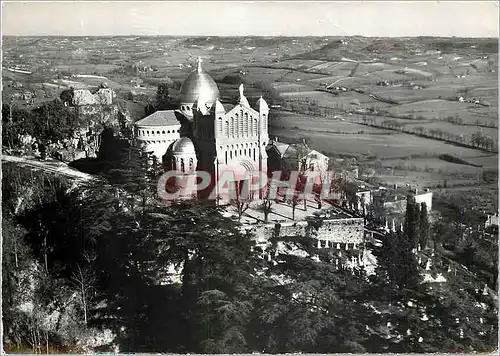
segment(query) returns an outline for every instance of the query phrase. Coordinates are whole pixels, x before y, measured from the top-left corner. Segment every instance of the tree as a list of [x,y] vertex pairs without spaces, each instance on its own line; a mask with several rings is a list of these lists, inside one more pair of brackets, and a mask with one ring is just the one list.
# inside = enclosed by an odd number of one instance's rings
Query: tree
[[246,328],[254,300],[258,296],[255,290],[260,285],[258,277],[253,277],[255,269],[259,266],[256,249],[250,235],[242,234],[231,219],[220,216],[221,207],[197,203],[155,208],[153,215],[158,232],[145,246],[153,246],[157,253],[155,266],[158,271],[170,264],[178,266],[182,283],[180,290],[181,298],[178,307],[181,319],[177,326],[186,350],[197,352],[214,352],[221,353],[248,351]]
[[410,193],[407,197],[406,214],[405,218],[404,231],[410,242],[415,249],[418,242],[418,222],[414,220],[418,215],[416,211],[416,206],[415,199]]
[[[295,352],[353,352],[366,350],[363,346],[368,338],[366,326],[372,312],[364,304],[366,296],[366,280],[361,270],[344,268],[347,256],[336,264],[334,256],[325,249],[317,249],[315,239],[303,236],[281,236],[272,238],[266,252],[276,257],[267,263],[267,278],[263,281],[261,293],[255,309],[251,330],[256,334],[255,349],[270,353]],[[284,251],[296,251],[290,253]]]
[[420,226],[421,220],[421,207],[420,203],[413,202],[414,206],[413,209],[413,213],[414,215],[412,220],[414,225],[412,233],[414,234],[414,247],[417,247],[421,239],[421,224]]
[[32,111],[32,120],[31,124],[28,124],[29,129],[28,133],[34,137],[40,142],[59,142],[71,138],[76,130],[81,127],[82,123],[78,118],[78,116],[75,111],[68,107],[65,107],[60,100],[53,100],[55,101],[46,102]]
[[77,263],[77,271],[73,273],[71,280],[72,283],[79,296],[81,307],[84,317],[84,324],[88,326],[88,314],[91,303],[94,298],[95,294],[95,289],[96,279],[93,273],[89,268],[83,269]]
[[295,190],[294,191],[292,197],[289,199],[288,203],[291,205],[292,209],[292,220],[295,220],[295,213],[296,207],[300,204],[301,200],[301,194],[299,191]]
[[248,187],[248,183],[241,183],[237,180],[234,184],[234,193],[231,202],[236,208],[238,216],[238,221],[240,221],[242,216],[250,206],[251,200],[252,202],[252,197],[250,192],[245,192],[244,189]]
[[384,296],[390,300],[395,300],[398,298],[404,297],[410,294],[412,290],[417,290],[421,280],[420,274],[418,268],[418,264],[412,251],[414,247],[410,239],[405,232],[398,231],[387,234],[384,238],[382,247],[378,259],[379,263],[376,270],[376,274],[384,289]]
[[163,82],[158,85],[156,95],[156,109],[159,110],[163,110],[170,109],[172,106],[172,101],[170,97],[169,96],[169,90],[168,83]]
[[269,181],[263,189],[262,194],[261,210],[262,209],[264,216],[264,220],[267,224],[269,215],[272,211],[272,207],[273,201],[271,198],[271,187]]
[[13,107],[13,105],[2,104],[2,141],[6,143],[10,149],[20,148],[21,144],[21,135],[33,133],[31,129],[34,122],[32,112],[26,110]]
[[144,112],[145,117],[150,115],[154,113],[157,110],[156,107],[149,102],[145,105]]
[[424,201],[423,203],[421,203],[419,222],[420,238],[420,244],[422,249],[425,249],[427,246],[429,241],[430,229],[429,219],[428,218],[427,205]]

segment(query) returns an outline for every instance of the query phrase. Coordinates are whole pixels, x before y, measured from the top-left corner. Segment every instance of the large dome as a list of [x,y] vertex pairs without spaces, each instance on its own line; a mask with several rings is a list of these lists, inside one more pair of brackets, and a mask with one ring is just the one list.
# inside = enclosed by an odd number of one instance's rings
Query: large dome
[[201,62],[199,59],[197,70],[193,71],[186,79],[183,84],[180,91],[180,102],[185,103],[192,104],[199,98],[201,102],[208,103],[214,103],[219,97],[220,93],[216,83],[211,76],[204,72],[201,67]]

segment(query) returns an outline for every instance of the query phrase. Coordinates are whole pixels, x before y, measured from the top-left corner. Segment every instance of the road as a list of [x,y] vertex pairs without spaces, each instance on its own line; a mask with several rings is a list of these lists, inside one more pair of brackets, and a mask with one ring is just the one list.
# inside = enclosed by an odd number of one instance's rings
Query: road
[[33,168],[35,170],[41,170],[73,178],[77,180],[84,181],[88,181],[94,179],[94,177],[86,173],[77,170],[70,167],[66,164],[57,160],[49,158],[45,161],[41,161],[33,157],[20,157],[2,154],[2,161],[15,163],[19,165]]

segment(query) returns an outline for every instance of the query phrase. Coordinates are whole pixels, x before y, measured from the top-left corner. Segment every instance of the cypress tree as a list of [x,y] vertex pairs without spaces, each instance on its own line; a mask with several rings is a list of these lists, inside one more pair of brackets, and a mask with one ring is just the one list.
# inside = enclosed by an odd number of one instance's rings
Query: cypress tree
[[420,241],[421,230],[420,217],[421,212],[420,205],[420,204],[413,201],[413,225],[414,223],[413,232],[413,239],[410,241],[414,242],[412,244],[414,249],[419,243]]
[[417,247],[416,246],[418,239],[416,228],[415,217],[416,217],[415,212],[416,208],[415,207],[415,201],[413,196],[409,195],[407,197],[406,213],[405,222],[405,227],[404,231],[408,239],[411,243],[413,247]]
[[427,206],[425,202],[421,203],[420,216],[419,218],[420,222],[420,244],[422,249],[425,249],[428,243],[430,231],[430,226],[428,217]]

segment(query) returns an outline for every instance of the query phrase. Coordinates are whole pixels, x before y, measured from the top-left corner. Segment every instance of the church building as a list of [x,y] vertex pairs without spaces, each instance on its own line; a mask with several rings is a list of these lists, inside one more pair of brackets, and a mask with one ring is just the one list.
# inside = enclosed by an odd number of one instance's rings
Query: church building
[[[269,107],[261,96],[252,108],[245,96],[243,84],[239,87],[239,98],[237,104],[227,110],[219,99],[220,93],[216,83],[210,75],[203,71],[200,58],[197,67],[185,80],[180,91],[179,106],[178,110],[159,111],[135,123],[136,138],[146,151],[151,152],[163,165],[166,170],[175,170],[187,175],[200,171],[208,172],[213,178],[211,189],[224,172],[233,172],[234,182],[239,183],[248,178],[250,172],[267,172],[267,160],[266,147],[269,143],[268,126]],[[243,184],[234,184],[232,188],[241,187]]]

